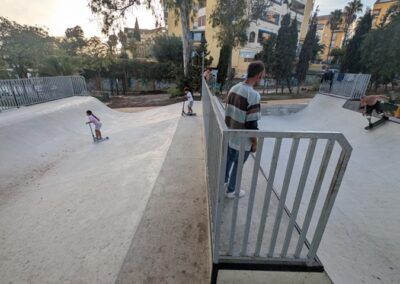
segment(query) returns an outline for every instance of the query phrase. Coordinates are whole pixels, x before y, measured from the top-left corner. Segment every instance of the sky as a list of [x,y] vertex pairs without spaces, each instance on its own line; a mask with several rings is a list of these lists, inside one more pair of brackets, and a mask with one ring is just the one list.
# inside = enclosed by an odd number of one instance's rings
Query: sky
[[[87,37],[94,36],[101,36],[101,21],[95,16],[91,12],[87,4],[87,0],[0,0],[0,16],[6,17],[21,24],[34,25],[48,28],[50,35],[55,36],[62,36],[67,28],[79,25],[83,28],[84,32]],[[131,11],[127,16],[125,22],[125,26],[133,28],[136,17],[138,17],[140,28],[146,28],[150,29],[155,27],[155,19],[150,11],[146,11],[144,8]],[[320,10],[319,15],[328,14],[335,9],[341,9],[351,0],[316,0],[315,7],[318,5]],[[375,0],[362,0],[364,5],[372,7]]]
[[[49,34],[53,36],[63,36],[66,29],[78,25],[82,27],[86,36],[101,36],[101,20],[92,14],[86,0],[0,0],[0,15],[21,24],[34,25],[48,28]],[[155,27],[155,19],[150,11],[144,9],[136,9],[134,16],[132,10],[128,14],[125,21],[125,26],[133,28],[137,16],[140,28],[146,28],[150,29]]]
[[[343,9],[350,0],[315,0],[315,7],[319,6],[319,11],[320,9],[319,15],[323,15],[330,14],[330,12],[336,9]],[[372,9],[374,2],[375,4],[376,0],[362,0],[363,5],[364,3],[364,8],[367,7],[371,7]]]

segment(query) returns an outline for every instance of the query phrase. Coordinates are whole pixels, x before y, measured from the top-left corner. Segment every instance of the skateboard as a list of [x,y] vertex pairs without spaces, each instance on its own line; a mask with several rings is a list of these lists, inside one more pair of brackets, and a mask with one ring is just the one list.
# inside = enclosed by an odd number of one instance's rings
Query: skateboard
[[375,128],[380,125],[383,125],[387,120],[388,122],[389,118],[390,117],[384,116],[382,118],[372,123],[370,123],[370,125],[366,127],[365,126],[365,130],[371,130]]

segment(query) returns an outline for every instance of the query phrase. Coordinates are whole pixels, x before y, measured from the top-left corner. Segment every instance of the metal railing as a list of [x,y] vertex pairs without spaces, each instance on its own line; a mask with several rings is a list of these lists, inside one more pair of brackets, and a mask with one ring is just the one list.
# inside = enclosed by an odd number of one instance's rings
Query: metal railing
[[[227,128],[224,121],[224,110],[216,97],[212,95],[206,83],[203,82],[202,91],[206,155],[207,178],[211,223],[212,256],[214,265],[224,264],[245,264],[258,265],[279,264],[309,267],[321,265],[316,255],[348,163],[353,149],[341,133],[327,132],[286,132],[243,130],[232,130]],[[239,138],[241,142],[235,191],[236,199],[225,199],[225,176],[228,144],[231,137]],[[251,137],[257,137],[258,145],[256,153],[244,164],[244,142]],[[243,188],[248,190],[246,196],[238,199],[239,191]]]
[[329,80],[321,82],[320,88],[319,92],[323,94],[331,94],[349,99],[358,99],[362,97],[367,91],[371,76],[370,74],[351,74],[349,73],[343,74],[335,74],[331,86],[331,82]]
[[56,77],[45,77],[22,79],[0,80],[0,111],[6,109],[17,108],[21,106],[26,106],[45,102],[59,99],[72,96],[78,96],[87,95],[87,91],[85,79],[81,76],[58,76]]

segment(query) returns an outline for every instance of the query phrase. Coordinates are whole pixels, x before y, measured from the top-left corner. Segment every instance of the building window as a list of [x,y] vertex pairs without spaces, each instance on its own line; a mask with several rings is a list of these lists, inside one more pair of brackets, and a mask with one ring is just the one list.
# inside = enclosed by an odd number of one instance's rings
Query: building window
[[239,56],[241,57],[239,58],[243,58],[244,62],[250,62],[254,61],[254,56],[255,58],[256,53],[257,52],[253,51],[240,50]]
[[296,0],[294,0],[292,1],[291,10],[292,10],[298,13],[303,14],[304,14],[305,9],[305,5],[302,3]]
[[206,25],[206,17],[205,15],[198,18],[198,27],[201,27]]
[[375,17],[380,15],[381,9],[375,9],[372,11],[372,15],[375,16]]
[[204,32],[192,32],[193,40],[195,42],[201,42],[203,40],[204,36]]
[[249,41],[250,43],[254,43],[255,41],[255,32],[251,32],[249,37]]
[[272,33],[272,32],[265,30],[261,29],[258,31],[258,35],[257,42],[260,43],[261,43],[268,40],[271,35],[275,33]]
[[267,10],[266,10],[261,17],[261,19],[267,22],[277,25],[279,25],[280,19],[280,14],[277,13],[273,11]]

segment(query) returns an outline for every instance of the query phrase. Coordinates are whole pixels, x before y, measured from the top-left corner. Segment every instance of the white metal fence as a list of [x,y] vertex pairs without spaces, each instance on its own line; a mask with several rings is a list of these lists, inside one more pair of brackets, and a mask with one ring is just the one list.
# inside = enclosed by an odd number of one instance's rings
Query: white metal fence
[[81,76],[59,76],[55,77],[45,77],[22,79],[0,80],[0,111],[2,110],[41,103],[66,97],[87,95],[87,91],[85,79]]
[[323,94],[332,94],[350,99],[358,99],[362,97],[367,91],[371,76],[370,74],[355,74],[345,73],[347,74],[335,73],[332,82],[329,80],[325,80],[321,82],[320,88],[319,92]]
[[[282,132],[231,130],[226,127],[224,120],[224,110],[216,97],[212,95],[206,83],[203,83],[202,90],[206,154],[207,175],[211,223],[213,265],[220,268],[232,266],[243,265],[249,264],[253,270],[256,265],[277,265],[307,267],[322,267],[316,255],[350,157],[352,149],[345,137],[341,133],[321,132]],[[231,137],[238,137],[242,140],[237,173],[235,199],[226,199],[224,189],[228,142]],[[244,140],[250,137],[257,137],[259,145],[255,154],[244,164]],[[248,191],[244,198],[238,198],[239,190],[243,188]]]

